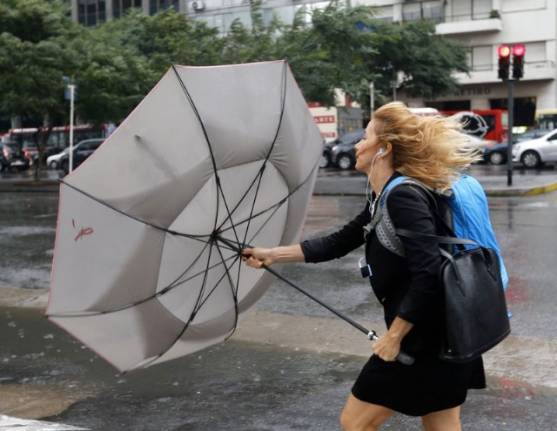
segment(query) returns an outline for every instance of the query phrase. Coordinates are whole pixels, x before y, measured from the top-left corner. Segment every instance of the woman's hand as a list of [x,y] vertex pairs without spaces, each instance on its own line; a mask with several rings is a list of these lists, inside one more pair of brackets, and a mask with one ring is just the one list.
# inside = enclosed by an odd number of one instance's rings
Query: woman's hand
[[275,261],[274,250],[273,248],[260,248],[256,247],[254,248],[247,248],[242,250],[242,260],[244,260],[248,266],[255,268],[261,268],[264,266],[268,266],[272,265]]
[[383,360],[388,362],[395,361],[400,351],[401,347],[401,338],[393,336],[388,333],[376,340],[372,347],[373,352]]

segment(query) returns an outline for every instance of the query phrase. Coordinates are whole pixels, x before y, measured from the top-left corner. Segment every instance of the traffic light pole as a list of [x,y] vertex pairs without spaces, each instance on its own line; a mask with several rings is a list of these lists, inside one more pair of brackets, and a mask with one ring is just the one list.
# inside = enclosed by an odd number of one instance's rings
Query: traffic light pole
[[507,185],[512,187],[513,177],[513,167],[512,152],[513,138],[514,112],[514,95],[513,97],[514,79],[507,79],[508,93],[508,102],[507,106],[508,114],[507,148]]

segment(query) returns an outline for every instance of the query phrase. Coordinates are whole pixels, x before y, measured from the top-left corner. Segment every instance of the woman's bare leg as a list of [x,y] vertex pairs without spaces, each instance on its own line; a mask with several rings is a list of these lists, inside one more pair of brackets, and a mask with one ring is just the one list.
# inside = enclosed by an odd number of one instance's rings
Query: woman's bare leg
[[422,421],[425,431],[461,431],[460,413],[461,407],[460,406],[453,408],[439,411],[422,416]]
[[340,418],[341,427],[345,431],[374,431],[379,430],[380,426],[394,413],[394,411],[385,407],[365,402],[359,400],[351,394],[350,394],[342,412]]

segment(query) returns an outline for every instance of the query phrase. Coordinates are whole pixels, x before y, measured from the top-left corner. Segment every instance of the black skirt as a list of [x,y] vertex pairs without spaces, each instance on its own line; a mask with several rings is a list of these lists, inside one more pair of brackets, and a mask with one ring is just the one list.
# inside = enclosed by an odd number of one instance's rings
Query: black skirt
[[352,389],[352,394],[358,399],[362,401],[383,406],[404,414],[412,416],[423,416],[430,413],[455,407],[464,403],[468,389],[482,389],[486,387],[485,376],[482,358],[463,364],[457,364],[445,362],[435,358],[420,358],[411,366],[404,365],[397,362],[385,362],[374,354],[363,368]]

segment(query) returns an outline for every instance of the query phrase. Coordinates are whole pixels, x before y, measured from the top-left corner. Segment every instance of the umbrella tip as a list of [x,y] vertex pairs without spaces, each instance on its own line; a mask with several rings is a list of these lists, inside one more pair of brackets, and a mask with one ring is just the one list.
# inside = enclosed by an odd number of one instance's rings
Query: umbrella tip
[[136,134],[134,134],[134,137],[136,141],[141,141],[142,139],[140,135]]

